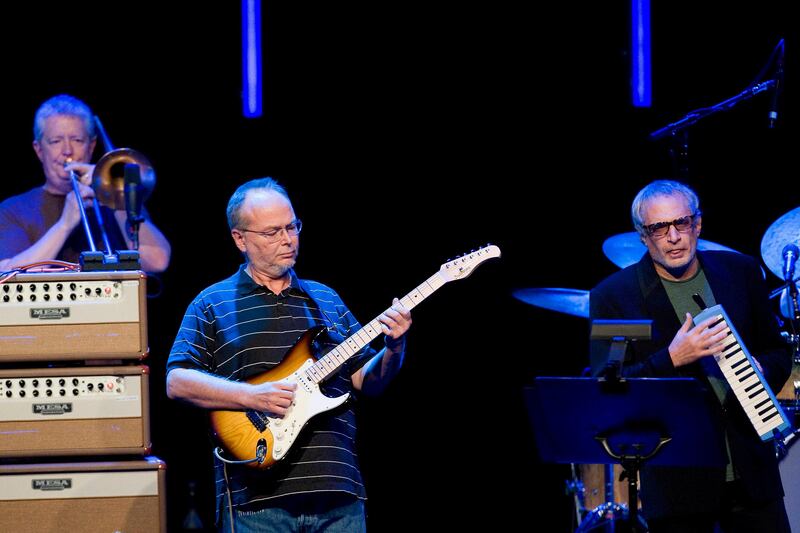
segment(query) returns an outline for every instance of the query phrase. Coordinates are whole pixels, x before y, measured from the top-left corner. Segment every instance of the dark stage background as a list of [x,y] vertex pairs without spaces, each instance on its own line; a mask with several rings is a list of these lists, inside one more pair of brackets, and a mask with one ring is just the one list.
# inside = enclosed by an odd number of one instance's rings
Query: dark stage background
[[[522,388],[539,375],[578,375],[587,362],[587,320],[527,305],[511,297],[513,289],[531,287],[589,288],[617,269],[601,252],[604,239],[630,230],[629,207],[634,194],[652,178],[676,176],[667,141],[649,142],[648,134],[698,108],[718,103],[744,90],[759,74],[782,36],[788,45],[785,88],[778,129],[766,128],[771,94],[760,94],[729,111],[708,117],[690,129],[688,182],[699,192],[704,211],[704,238],[759,257],[761,238],[772,222],[800,203],[794,143],[795,34],[789,34],[788,2],[765,1],[734,9],[727,3],[678,1],[653,6],[654,105],[648,110],[630,106],[628,3],[513,3],[412,5],[398,2],[309,5],[264,2],[265,116],[254,121],[241,118],[239,3],[211,7],[185,2],[80,3],[62,11],[36,4],[21,6],[0,41],[4,50],[6,175],[3,198],[41,184],[41,169],[30,146],[33,113],[44,99],[65,91],[84,99],[100,117],[114,145],[136,148],[150,158],[159,179],[147,207],[174,247],[170,269],[148,283],[158,296],[148,300],[154,454],[168,462],[170,530],[178,531],[188,508],[188,484],[197,485],[197,510],[208,525],[213,517],[210,448],[203,414],[165,399],[164,364],[185,307],[203,287],[233,273],[241,260],[228,234],[224,211],[231,192],[247,179],[271,174],[287,187],[305,224],[298,273],[333,286],[364,322],[434,273],[444,261],[490,242],[502,248],[502,258],[482,265],[471,278],[448,285],[415,310],[405,370],[383,397],[360,401],[360,455],[368,489],[370,530],[391,531],[423,527],[491,526],[498,530],[569,531],[572,500],[563,492],[568,467],[539,462],[522,398]],[[770,288],[780,281],[767,272]]]

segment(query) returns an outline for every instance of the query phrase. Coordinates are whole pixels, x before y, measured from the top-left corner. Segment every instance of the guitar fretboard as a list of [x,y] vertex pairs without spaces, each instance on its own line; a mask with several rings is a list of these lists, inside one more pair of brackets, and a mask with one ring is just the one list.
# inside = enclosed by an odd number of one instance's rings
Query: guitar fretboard
[[[467,277],[479,265],[486,260],[500,256],[500,249],[494,245],[488,245],[443,264],[437,272],[413,290],[399,300],[406,309],[411,310],[446,283]],[[305,375],[308,380],[314,383],[320,383],[334,373],[347,361],[381,334],[381,324],[377,317],[370,322],[318,360],[306,370]]]
[[[337,371],[339,367],[356,354],[381,334],[381,324],[376,317],[348,338],[327,353],[306,370],[307,379],[319,384]],[[406,309],[411,310],[446,283],[439,271],[399,300]]]

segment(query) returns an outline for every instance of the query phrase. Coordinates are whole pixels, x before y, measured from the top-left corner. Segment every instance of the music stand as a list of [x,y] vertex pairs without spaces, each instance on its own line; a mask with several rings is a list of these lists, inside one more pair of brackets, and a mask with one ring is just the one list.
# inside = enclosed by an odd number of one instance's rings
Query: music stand
[[710,466],[724,468],[726,464],[725,446],[719,420],[714,416],[708,393],[702,383],[692,378],[628,378],[611,387],[594,378],[566,377],[537,377],[533,384],[524,388],[525,401],[540,457],[545,462],[559,463],[606,464],[620,463],[628,480],[629,500],[628,531],[641,531],[638,516],[638,472],[642,464],[669,466]]

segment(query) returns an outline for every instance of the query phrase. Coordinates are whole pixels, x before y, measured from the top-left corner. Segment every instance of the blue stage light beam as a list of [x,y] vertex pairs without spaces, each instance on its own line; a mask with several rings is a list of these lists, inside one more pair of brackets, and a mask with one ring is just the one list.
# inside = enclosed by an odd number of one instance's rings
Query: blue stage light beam
[[631,53],[632,63],[631,67],[632,85],[632,103],[634,107],[652,107],[652,68],[651,45],[650,0],[632,0],[631,7]]
[[245,118],[258,118],[262,116],[263,110],[262,78],[263,74],[262,63],[261,16],[261,0],[242,0],[241,4],[242,44],[242,83],[243,113]]

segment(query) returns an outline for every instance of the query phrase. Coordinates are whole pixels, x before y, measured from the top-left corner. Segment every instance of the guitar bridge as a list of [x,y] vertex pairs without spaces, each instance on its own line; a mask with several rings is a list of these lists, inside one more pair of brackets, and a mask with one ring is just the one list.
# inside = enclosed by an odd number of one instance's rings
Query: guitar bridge
[[249,410],[245,413],[248,419],[259,432],[262,432],[266,430],[269,423],[269,419],[260,412],[252,410]]

